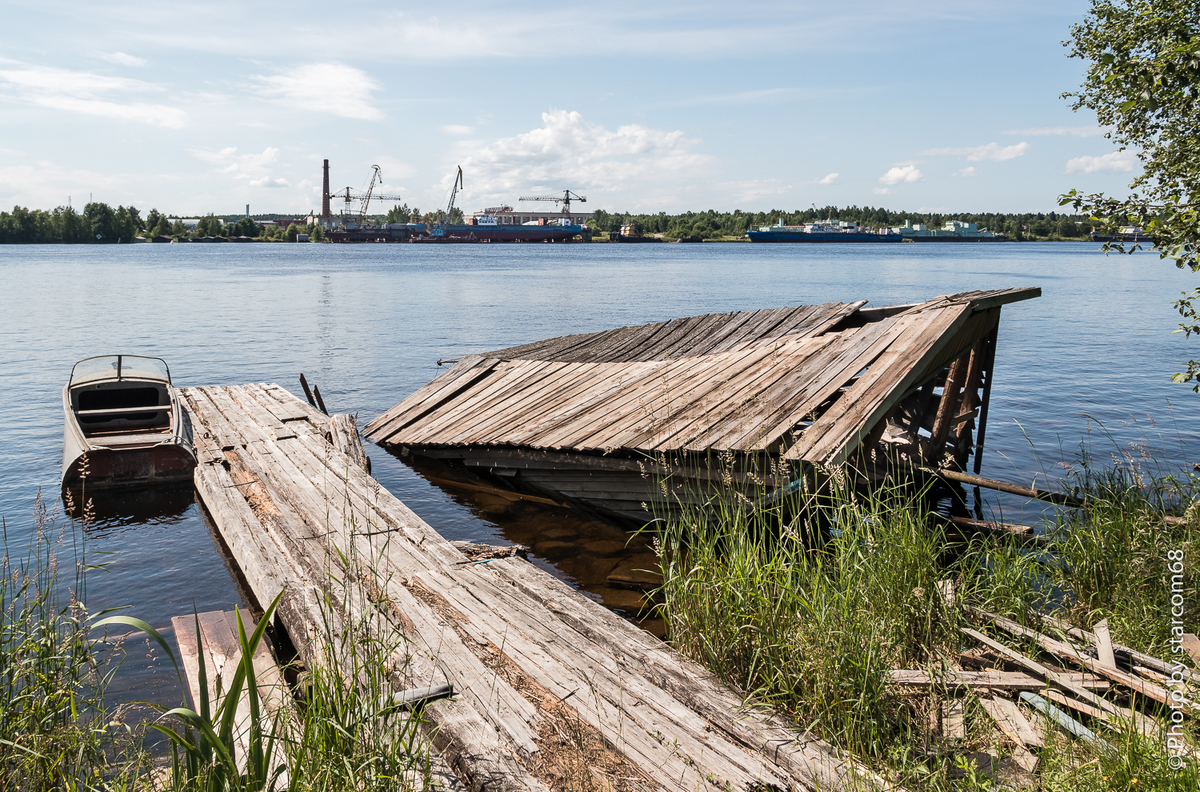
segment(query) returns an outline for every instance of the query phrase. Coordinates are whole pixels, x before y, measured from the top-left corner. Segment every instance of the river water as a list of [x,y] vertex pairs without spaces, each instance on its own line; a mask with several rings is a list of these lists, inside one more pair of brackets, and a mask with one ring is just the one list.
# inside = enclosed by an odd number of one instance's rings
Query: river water
[[[357,412],[363,425],[439,373],[436,360],[562,335],[712,312],[863,299],[877,306],[914,302],[961,290],[1041,286],[1043,297],[1003,308],[983,473],[1027,484],[1074,460],[1085,435],[1100,458],[1151,445],[1168,467],[1200,462],[1200,396],[1168,379],[1198,347],[1172,332],[1178,318],[1170,302],[1195,280],[1151,253],[1104,256],[1094,243],[1017,243],[986,245],[476,245],[472,246],[252,244],[248,245],[0,246],[0,504],[10,556],[22,557],[33,533],[35,497],[56,498],[62,450],[61,390],[76,359],[120,352],[164,357],[178,386],[274,381],[299,395],[298,373],[318,385],[331,412]],[[187,496],[133,506],[94,521],[83,539],[90,559],[108,566],[88,579],[87,603],[92,611],[120,605],[154,625],[167,625],[174,616],[244,604],[244,596],[202,510]],[[439,488],[379,448],[369,448],[378,480],[449,539],[533,545],[535,561],[615,608],[629,610],[637,596],[604,588],[603,579],[625,535],[590,518]],[[175,705],[183,695],[169,664],[144,645],[134,644],[115,690],[137,699]],[[1035,518],[1037,508],[991,498],[992,515],[1014,523]],[[82,539],[72,525],[59,519],[64,555]],[[591,545],[604,563],[574,550]]]

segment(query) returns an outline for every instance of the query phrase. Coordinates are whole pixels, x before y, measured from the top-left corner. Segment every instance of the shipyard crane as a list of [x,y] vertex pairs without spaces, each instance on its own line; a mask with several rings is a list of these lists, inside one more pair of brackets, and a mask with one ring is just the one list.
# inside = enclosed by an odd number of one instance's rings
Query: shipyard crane
[[342,213],[344,219],[351,214],[350,203],[356,201],[360,203],[360,208],[357,214],[357,226],[360,228],[364,227],[365,219],[371,199],[380,200],[403,201],[402,196],[375,193],[376,184],[382,185],[383,180],[381,170],[378,165],[373,165],[371,176],[365,191],[352,190],[349,186],[329,197],[341,198],[344,202],[345,206]]
[[518,200],[523,201],[551,201],[564,204],[562,210],[564,214],[570,214],[570,204],[573,199],[581,203],[586,202],[586,198],[578,195],[569,190],[564,190],[562,195],[523,197]]
[[450,221],[450,217],[453,210],[457,193],[462,188],[463,182],[463,175],[461,166],[457,166],[457,172],[452,183],[447,207],[443,217],[437,225],[430,230],[431,236],[439,237],[444,236],[445,231],[445,227]]

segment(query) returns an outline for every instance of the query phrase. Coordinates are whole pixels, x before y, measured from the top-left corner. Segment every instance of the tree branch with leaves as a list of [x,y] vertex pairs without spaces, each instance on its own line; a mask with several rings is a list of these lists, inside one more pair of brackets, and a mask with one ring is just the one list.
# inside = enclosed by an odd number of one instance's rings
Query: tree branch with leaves
[[[1062,95],[1073,100],[1073,110],[1092,109],[1108,131],[1106,135],[1123,149],[1135,152],[1142,166],[1142,173],[1130,183],[1131,194],[1123,199],[1073,190],[1060,197],[1060,205],[1071,205],[1110,233],[1127,224],[1139,227],[1152,238],[1161,258],[1174,260],[1176,266],[1200,273],[1200,20],[1200,7],[1192,0],[1094,0],[1085,21],[1071,27],[1071,39],[1065,43],[1070,56],[1088,62],[1085,80],[1079,91]],[[1185,291],[1175,305],[1183,319],[1177,332],[1200,335],[1200,317],[1196,316],[1200,290]],[[1193,389],[1200,393],[1200,360],[1188,360],[1187,370],[1172,377],[1177,382],[1197,382]],[[1104,249],[1130,253],[1140,246],[1117,241],[1106,243]]]

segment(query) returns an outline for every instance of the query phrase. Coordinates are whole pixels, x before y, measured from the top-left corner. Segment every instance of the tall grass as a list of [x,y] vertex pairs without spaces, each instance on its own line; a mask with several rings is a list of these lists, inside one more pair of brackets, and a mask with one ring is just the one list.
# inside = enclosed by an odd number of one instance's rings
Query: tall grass
[[[380,629],[383,621],[368,614],[353,619],[333,577],[332,595],[322,599],[323,634],[332,638],[314,648],[301,692],[273,711],[262,707],[252,656],[263,640],[275,606],[274,602],[251,631],[237,614],[242,662],[225,670],[217,688],[219,701],[202,694],[195,710],[184,706],[163,709],[151,727],[166,735],[171,748],[170,769],[155,768],[139,734],[123,729],[115,716],[123,705],[106,699],[106,690],[121,661],[120,643],[96,639],[97,629],[121,623],[143,631],[176,663],[170,645],[148,624],[130,615],[89,614],[84,604],[88,566],[75,542],[83,533],[73,521],[59,525],[40,497],[35,508],[35,536],[24,560],[13,560],[6,552],[0,570],[0,790],[44,791],[55,790],[158,790],[176,792],[285,792],[326,792],[427,789],[431,782],[429,749],[422,731],[419,708],[394,698],[393,680],[402,675],[407,643],[397,629]],[[60,550],[72,550],[71,584],[60,580]],[[249,749],[239,763],[235,746],[238,730],[246,730]],[[238,701],[244,702],[249,721],[237,723]],[[201,650],[201,688],[213,670],[205,667]],[[7,523],[0,520],[8,548]]]
[[807,512],[798,518],[795,500],[763,507],[728,490],[699,506],[684,506],[678,515],[657,525],[663,571],[662,606],[671,642],[724,677],[847,749],[864,756],[885,757],[915,740],[914,722],[920,719],[885,684],[888,669],[926,665],[956,648],[957,621],[938,593],[937,583],[947,574],[940,561],[944,536],[938,528],[929,525],[902,490],[882,491],[864,498],[835,485],[831,494],[806,497]]
[[[122,786],[144,768],[144,756],[135,745],[124,743],[111,718],[103,695],[120,659],[118,648],[89,640],[92,619],[83,602],[87,569],[81,548],[74,545],[74,523],[60,523],[39,494],[34,509],[34,534],[23,559],[10,557],[7,522],[2,520],[5,551],[0,570],[0,789],[41,790],[110,788]],[[60,579],[60,551],[70,548],[70,585]]]
[[[965,603],[1028,621],[1049,610],[1086,628],[1107,617],[1119,642],[1166,658],[1170,616],[1170,576],[1166,570],[1167,551],[1180,550],[1193,562],[1185,565],[1186,612],[1200,613],[1196,592],[1200,528],[1196,475],[1148,473],[1146,464],[1097,467],[1088,462],[1071,473],[1073,493],[1088,500],[1088,510],[1063,510],[1048,529],[1054,539],[1047,549],[1032,551],[982,537],[964,541],[944,535],[927,492],[900,485],[856,492],[843,470],[823,471],[784,500],[756,500],[726,483],[707,499],[694,492],[678,498],[677,508],[647,528],[655,532],[663,572],[662,609],[671,643],[762,702],[772,705],[837,745],[919,786],[964,788],[987,781],[960,770],[939,733],[937,713],[950,690],[902,691],[886,684],[889,669],[935,668],[956,661],[964,647]],[[1195,765],[1169,773],[1163,740],[1117,733],[1118,754],[1055,737],[1046,750],[1038,782],[1048,789],[1196,789]],[[967,736],[953,748],[959,755],[996,746],[996,731],[970,693],[966,702]],[[1164,524],[1164,509],[1191,517],[1184,523]],[[943,598],[938,583],[954,580],[956,598]],[[825,482],[820,493],[811,488],[818,477]]]

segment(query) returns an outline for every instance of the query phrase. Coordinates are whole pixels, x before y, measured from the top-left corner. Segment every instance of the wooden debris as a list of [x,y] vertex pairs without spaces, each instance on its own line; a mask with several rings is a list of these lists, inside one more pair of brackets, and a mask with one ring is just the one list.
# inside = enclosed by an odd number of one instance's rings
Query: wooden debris
[[1200,667],[1200,638],[1193,634],[1184,634],[1182,641],[1182,645],[1185,651],[1196,665]]
[[1095,637],[1095,644],[1098,656],[1098,661],[1103,665],[1113,669],[1117,669],[1111,638],[1109,632],[1107,619],[1104,619],[1093,626],[1093,633]]
[[965,701],[961,699],[948,699],[942,702],[942,736],[948,740],[960,740],[966,738],[965,721]]
[[1051,719],[1069,733],[1081,740],[1098,745],[1110,752],[1115,752],[1111,745],[1104,741],[1082,724],[1071,718],[1036,694],[1023,692],[1021,698],[1044,715]]
[[[1047,683],[1041,678],[1026,673],[998,671],[952,671],[940,676],[931,676],[926,670],[893,670],[888,672],[889,682],[898,686],[924,688],[939,686],[1005,690],[1042,690]],[[1108,682],[1092,674],[1062,673],[1061,677],[1087,690],[1107,690],[1110,686]]]
[[1030,747],[1043,747],[1044,743],[1034,731],[1015,703],[1008,699],[996,696],[981,697],[981,703],[990,716],[995,720],[1001,731],[1018,745]]
[[[1039,289],[1007,289],[947,295],[917,305],[862,311],[863,301],[709,315],[558,338],[466,357],[365,427],[364,436],[377,443],[409,453],[510,473],[516,486],[558,494],[645,523],[648,505],[669,508],[682,493],[659,493],[657,480],[632,467],[648,461],[684,471],[703,470],[707,459],[723,453],[743,461],[756,454],[770,457],[772,468],[791,469],[793,461],[829,467],[851,461],[871,464],[885,434],[889,453],[921,456],[916,434],[927,416],[935,432],[923,452],[938,463],[946,455],[965,460],[976,408],[986,408],[985,361],[990,360],[1001,305],[1038,296]],[[772,482],[734,465],[733,473],[759,498],[791,482]],[[705,486],[725,472],[715,469],[674,479]],[[919,389],[921,404],[917,411],[898,409]],[[935,398],[935,385],[945,382],[942,394]]]
[[[1030,639],[1039,644],[1042,648],[1058,657],[1072,661],[1133,691],[1163,704],[1170,704],[1170,693],[1158,685],[1117,669],[1115,665],[1111,667],[1089,656],[1082,650],[1071,644],[1057,640],[1038,632],[1024,627],[1014,621],[975,609],[970,610],[1014,635]],[[1200,713],[1200,707],[1192,702],[1182,702],[1190,709]]]

